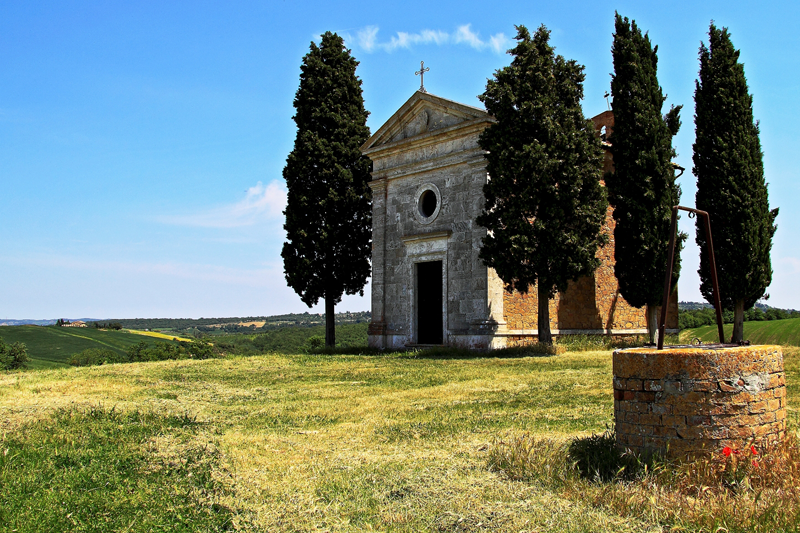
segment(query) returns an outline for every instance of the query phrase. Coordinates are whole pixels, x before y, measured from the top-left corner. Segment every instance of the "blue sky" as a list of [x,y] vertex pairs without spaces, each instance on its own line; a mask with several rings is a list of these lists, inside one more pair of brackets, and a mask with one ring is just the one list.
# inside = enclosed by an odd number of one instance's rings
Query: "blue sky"
[[[800,109],[800,9],[792,2],[639,2],[564,1],[560,2],[301,2],[279,1],[249,2],[52,2],[5,0],[0,9],[0,318],[246,316],[309,310],[285,284],[280,254],[285,193],[281,172],[295,136],[292,101],[297,88],[300,62],[311,41],[327,29],[342,34],[356,59],[373,132],[420,86],[416,71],[422,59],[430,70],[425,79],[428,92],[474,106],[494,70],[508,64],[515,24],[549,27],[557,52],[586,66],[584,113],[590,117],[608,108],[603,95],[609,89],[614,9],[636,21],[659,47],[659,79],[671,104],[684,104],[683,126],[676,140],[678,163],[684,166],[682,205],[694,206],[694,178],[691,173],[694,84],[698,69],[697,53],[711,20],[728,28],[744,63],[760,131],[771,205],[781,207],[772,256],[774,273],[770,305],[800,308],[799,184],[795,177]],[[693,230],[685,217],[683,229],[692,235],[679,288],[681,299],[700,301]],[[337,310],[369,310],[369,298],[346,297]]]

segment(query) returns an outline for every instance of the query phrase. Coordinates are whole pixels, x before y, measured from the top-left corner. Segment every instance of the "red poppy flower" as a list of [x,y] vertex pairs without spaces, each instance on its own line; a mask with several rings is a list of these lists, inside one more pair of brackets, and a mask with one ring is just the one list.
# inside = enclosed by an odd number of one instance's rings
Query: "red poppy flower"
[[727,446],[723,448],[723,453],[725,457],[729,457],[731,455],[732,451],[733,450],[729,447]]
[[756,449],[753,445],[751,445],[751,449],[752,455],[758,455],[758,453]]
[[759,465],[756,460],[752,460],[752,464],[754,467],[758,467]]

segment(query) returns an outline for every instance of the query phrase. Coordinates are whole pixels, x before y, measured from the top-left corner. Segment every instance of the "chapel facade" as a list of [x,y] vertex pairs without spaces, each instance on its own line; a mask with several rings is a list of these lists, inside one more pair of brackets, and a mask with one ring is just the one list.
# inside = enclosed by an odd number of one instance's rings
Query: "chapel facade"
[[[480,133],[496,120],[485,111],[418,90],[362,147],[362,152],[373,160],[371,187],[373,197],[372,320],[369,326],[369,345],[380,349],[400,349],[412,346],[441,345],[485,350],[532,343],[538,336],[537,313],[538,300],[534,286],[525,294],[506,292],[498,275],[477,257],[486,229],[474,222],[484,206],[483,187],[488,178],[483,150],[477,145]],[[609,236],[609,243],[597,251],[602,263],[594,274],[580,279],[550,301],[550,325],[553,335],[587,334],[628,335],[647,334],[645,309],[631,307],[620,294],[614,272],[613,218],[609,207],[603,229]],[[609,110],[593,118],[598,135],[609,138],[613,130],[613,115]],[[677,327],[677,298],[671,298],[667,328]],[[605,171],[613,171],[613,161],[606,141]]]

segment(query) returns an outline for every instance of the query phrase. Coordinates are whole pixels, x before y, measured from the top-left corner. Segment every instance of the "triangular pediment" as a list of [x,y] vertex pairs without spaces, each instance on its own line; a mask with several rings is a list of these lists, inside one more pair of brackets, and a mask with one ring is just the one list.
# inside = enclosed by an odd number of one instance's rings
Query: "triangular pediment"
[[456,102],[423,92],[417,91],[400,109],[375,132],[361,148],[363,153],[368,153],[382,147],[417,137],[430,135],[436,131],[450,130],[461,124],[480,122],[493,122],[492,117],[484,110]]

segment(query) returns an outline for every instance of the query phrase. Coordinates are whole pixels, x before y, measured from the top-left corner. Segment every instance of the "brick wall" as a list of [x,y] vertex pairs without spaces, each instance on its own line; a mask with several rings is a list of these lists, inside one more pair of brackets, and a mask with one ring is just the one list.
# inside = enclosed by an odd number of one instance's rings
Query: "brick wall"
[[775,443],[783,439],[786,429],[786,389],[782,352],[779,346],[676,348],[661,350],[642,348],[615,351],[613,357],[615,426],[618,446],[640,452],[661,452],[674,457],[721,450],[725,446],[741,450],[752,444],[762,446]]
[[[587,276],[569,284],[567,291],[557,294],[549,303],[551,329],[567,330],[571,329],[588,330],[647,330],[645,309],[632,307],[619,293],[619,285],[614,273],[615,258],[613,233],[614,223],[611,207],[609,208],[603,230],[609,237],[609,243],[598,250],[597,255],[601,261],[601,265],[592,276]],[[508,330],[537,329],[538,298],[535,285],[526,295],[518,292],[504,294],[504,316]],[[667,321],[667,328],[677,328],[678,300],[676,292],[671,298]]]
[[[614,273],[615,254],[613,211],[609,206],[602,231],[609,237],[609,243],[598,250],[597,255],[602,263],[592,276],[588,276],[571,283],[563,294],[559,293],[549,302],[551,330],[593,330],[597,333],[616,330],[629,332],[633,330],[646,331],[647,326],[645,309],[632,307],[619,293],[619,285]],[[525,294],[504,292],[504,317],[508,330],[527,330],[538,329],[538,297],[535,285]],[[614,118],[612,111],[606,111],[592,118],[599,136],[604,127],[606,138],[613,134]],[[667,328],[674,329],[678,327],[678,298],[676,293],[671,297],[667,320]],[[613,172],[613,161],[608,143],[604,142],[604,172]],[[514,345],[531,341],[523,337],[509,337],[509,344]]]

